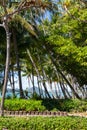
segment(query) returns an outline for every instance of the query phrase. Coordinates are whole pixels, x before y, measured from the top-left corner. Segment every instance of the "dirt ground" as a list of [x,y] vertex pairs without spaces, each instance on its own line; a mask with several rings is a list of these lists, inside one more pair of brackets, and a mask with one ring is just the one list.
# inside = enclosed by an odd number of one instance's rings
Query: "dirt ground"
[[79,112],[73,113],[75,112],[71,113],[68,113],[69,116],[75,116],[86,117],[87,119],[87,112]]

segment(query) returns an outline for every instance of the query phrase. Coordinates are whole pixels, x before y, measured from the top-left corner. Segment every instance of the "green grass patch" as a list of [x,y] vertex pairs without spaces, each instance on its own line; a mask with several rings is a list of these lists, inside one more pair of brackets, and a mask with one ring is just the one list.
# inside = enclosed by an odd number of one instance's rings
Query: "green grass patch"
[[5,118],[0,118],[0,130],[2,130],[4,127],[4,129],[13,130],[87,130],[87,118],[71,117],[25,117],[27,118],[21,117],[22,118],[18,117],[20,118],[16,117],[3,117]]

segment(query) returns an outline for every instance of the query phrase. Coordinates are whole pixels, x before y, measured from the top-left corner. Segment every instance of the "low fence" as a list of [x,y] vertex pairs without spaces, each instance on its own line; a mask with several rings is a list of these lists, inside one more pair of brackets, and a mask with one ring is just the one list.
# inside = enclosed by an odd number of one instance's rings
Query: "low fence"
[[69,115],[65,112],[61,112],[57,111],[59,112],[47,111],[40,112],[38,111],[28,111],[30,112],[22,111],[4,111],[4,115],[7,116],[65,116]]

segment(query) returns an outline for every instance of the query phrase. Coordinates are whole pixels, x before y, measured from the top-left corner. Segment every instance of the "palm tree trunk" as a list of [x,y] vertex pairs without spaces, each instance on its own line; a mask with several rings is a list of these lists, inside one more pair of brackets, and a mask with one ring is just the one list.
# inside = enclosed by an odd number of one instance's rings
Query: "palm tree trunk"
[[64,83],[60,82],[61,89],[64,96],[64,99],[67,99],[67,96],[65,90],[63,86],[63,84]]
[[10,57],[10,39],[11,33],[10,35],[9,28],[7,22],[7,20],[4,24],[5,29],[6,33],[7,49],[6,50],[6,59],[5,72],[4,82],[2,91],[2,95],[1,106],[1,116],[4,116],[4,103],[6,90],[7,86],[8,78],[9,71]]
[[35,89],[34,78],[34,69],[32,64],[32,79],[33,91],[33,97],[35,93]]
[[63,83],[63,86],[69,98],[73,98],[72,97],[69,92],[65,85]]
[[53,93],[52,86],[51,79],[49,79],[48,84],[50,88],[51,92],[51,98],[54,99],[54,94]]
[[[55,67],[55,68],[57,71],[63,78],[69,86],[76,97],[76,98],[81,99],[81,98],[78,94],[74,89],[73,87],[67,79],[60,69],[59,66],[55,61],[52,54],[51,53],[51,52],[47,46],[45,44],[43,48],[47,51],[47,52],[50,57],[50,58],[52,62]],[[42,44],[42,46],[43,46],[43,45]]]
[[62,93],[61,95],[61,91],[60,88],[61,90],[59,82],[57,82],[58,94],[59,99],[61,99]]
[[39,93],[40,99],[42,95],[40,89],[39,77],[37,75],[37,81]]
[[72,85],[70,83],[62,72],[59,68],[60,67],[56,67],[57,66],[55,62],[54,62],[52,58],[53,65],[54,64],[57,70],[61,75],[66,82],[69,86],[73,92],[75,96],[79,99],[82,99],[80,97],[74,89]]
[[42,70],[42,77],[43,75],[42,83],[44,87],[45,92],[48,98],[51,99],[51,97],[47,89],[46,82],[45,81],[46,77],[45,72],[41,64]]
[[76,97],[76,98],[81,99],[81,98],[78,94],[74,89],[72,85],[70,83],[62,72],[57,64],[54,59],[52,55],[51,56],[51,52],[45,47],[47,46],[42,47],[45,48],[49,55],[53,64],[55,67],[58,73],[60,73],[63,78],[69,86]]
[[18,73],[19,83],[20,94],[20,98],[24,98],[24,95],[22,85],[21,72],[19,59],[18,50],[17,43],[15,30],[14,29],[12,30],[13,36],[14,48],[15,50],[16,60]]
[[55,90],[56,98],[59,99],[58,90],[56,83],[55,81],[54,84]]
[[11,88],[13,89],[13,85],[11,77],[11,72],[9,72],[10,74],[8,78],[8,79],[10,83]]
[[[51,98],[48,91],[46,87],[46,83],[45,84],[44,77],[45,77],[43,68],[42,68],[42,73],[43,73],[43,80],[42,77],[40,75],[35,63],[28,48],[27,51],[29,57],[32,63],[32,64],[37,74],[40,78],[42,80],[42,84],[43,84],[46,94],[49,98]],[[41,67],[42,67],[42,66]]]
[[12,89],[13,97],[15,97],[15,84],[14,79],[14,75],[13,66],[12,68]]

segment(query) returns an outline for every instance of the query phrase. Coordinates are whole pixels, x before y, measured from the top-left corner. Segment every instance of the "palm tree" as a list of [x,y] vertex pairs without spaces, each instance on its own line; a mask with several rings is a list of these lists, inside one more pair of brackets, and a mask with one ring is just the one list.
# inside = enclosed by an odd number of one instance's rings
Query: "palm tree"
[[1,2],[1,6],[2,6],[4,11],[4,15],[5,15],[3,19],[3,22],[0,26],[4,27],[4,28],[6,32],[6,36],[7,46],[7,52],[6,59],[6,63],[5,67],[6,65],[5,73],[5,77],[4,82],[2,95],[1,106],[1,114],[3,117],[3,109],[4,105],[3,107],[4,103],[4,100],[5,94],[7,83],[9,70],[10,58],[10,39],[11,35],[9,30],[8,21],[9,17],[8,16],[8,12],[6,8],[6,2],[4,0],[2,1]]
[[[48,6],[50,4],[46,2],[44,4],[44,1],[27,1],[23,0],[20,2],[19,2],[17,6],[16,5],[14,9],[12,4],[11,6],[11,0],[8,1],[8,2],[4,0],[1,0],[0,3],[0,8],[2,8],[2,13],[1,11],[2,15],[1,13],[2,24],[0,24],[0,27],[4,27],[4,28],[6,32],[7,47],[6,64],[5,73],[5,77],[4,82],[2,95],[1,106],[1,114],[3,117],[4,111],[4,102],[6,89],[7,85],[8,77],[9,70],[10,58],[10,41],[11,35],[9,25],[10,24],[12,20],[19,21],[20,21],[23,26],[25,26],[26,29],[34,35],[36,36],[36,35],[31,25],[19,15],[19,13],[25,10],[28,10],[29,8],[38,7],[36,8],[40,7],[44,8]],[[7,5],[10,4],[9,7],[9,9]],[[3,17],[4,15],[4,19]],[[19,62],[18,60],[17,62]]]
[[18,72],[19,84],[20,94],[20,98],[24,98],[23,90],[22,87],[21,74],[20,64],[19,59],[18,50],[16,36],[15,29],[12,28],[13,39],[14,47],[16,58],[17,68]]

